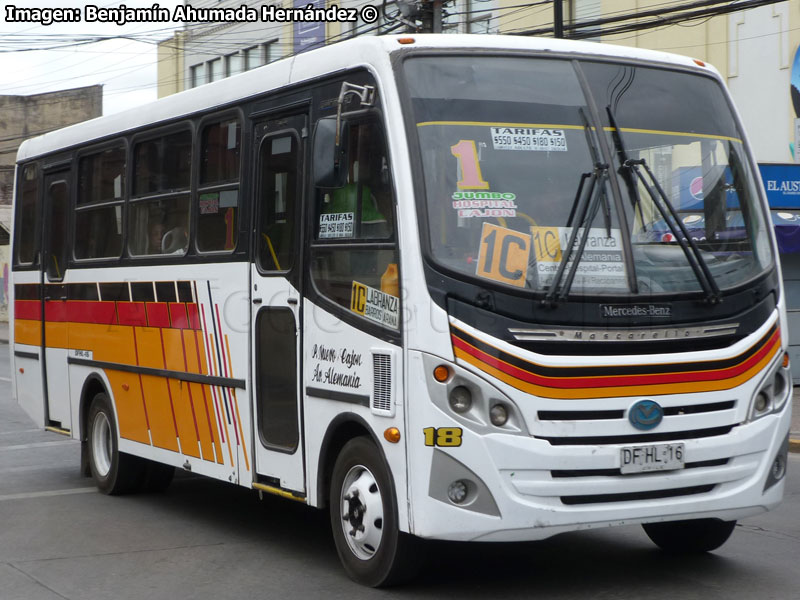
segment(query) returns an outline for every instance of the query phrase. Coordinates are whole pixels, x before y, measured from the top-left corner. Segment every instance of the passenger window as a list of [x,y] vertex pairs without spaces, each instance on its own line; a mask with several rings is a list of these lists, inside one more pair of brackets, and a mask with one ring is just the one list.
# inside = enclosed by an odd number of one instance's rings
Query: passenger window
[[197,249],[205,252],[220,251],[232,251],[236,247],[239,209],[239,185],[241,134],[241,128],[239,122],[233,118],[204,126],[201,136],[200,186],[198,192],[198,220]]
[[189,233],[189,192],[191,165],[191,131],[182,131],[138,143],[134,147],[133,197],[130,202],[129,231],[129,250],[132,255],[184,255],[188,247]]
[[17,259],[20,264],[33,264],[37,257],[39,237],[39,213],[40,205],[38,171],[36,164],[30,164],[23,167],[20,182],[19,203],[16,228],[17,236]]
[[122,249],[123,211],[125,184],[126,150],[121,146],[80,158],[79,163],[79,173],[75,228],[75,240],[74,251],[76,259],[119,257]]
[[394,198],[386,146],[381,127],[375,120],[350,123],[347,184],[339,189],[317,189],[314,234],[311,265],[313,280],[319,292],[353,313],[392,329],[399,329],[399,287],[398,256],[395,231]]
[[259,216],[260,221],[257,258],[259,266],[266,271],[289,271],[294,264],[294,244],[295,210],[301,185],[298,177],[299,141],[292,132],[284,132],[264,139],[261,144],[259,160],[260,174]]

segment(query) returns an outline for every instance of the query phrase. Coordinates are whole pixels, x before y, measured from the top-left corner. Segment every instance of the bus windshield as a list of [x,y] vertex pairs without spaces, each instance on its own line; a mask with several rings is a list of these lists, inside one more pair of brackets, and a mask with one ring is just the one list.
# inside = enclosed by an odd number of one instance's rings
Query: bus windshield
[[725,291],[759,275],[773,263],[765,217],[742,137],[720,84],[710,77],[683,71],[628,64],[505,56],[451,57],[418,56],[407,59],[404,65],[424,173],[426,226],[431,259],[460,277],[552,295],[583,294],[643,295]]

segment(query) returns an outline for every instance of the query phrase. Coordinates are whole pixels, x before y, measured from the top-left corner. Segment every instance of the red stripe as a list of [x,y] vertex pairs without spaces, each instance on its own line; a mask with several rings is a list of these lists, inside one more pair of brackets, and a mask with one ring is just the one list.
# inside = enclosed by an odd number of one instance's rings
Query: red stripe
[[143,326],[147,326],[147,322],[145,310],[145,304],[142,302],[117,302],[117,307],[120,325]]
[[51,322],[67,322],[67,315],[66,302],[58,300],[54,301],[45,301],[45,320]]
[[112,301],[67,301],[66,320],[70,322],[81,323],[108,324],[116,324],[116,320],[115,303]]
[[41,302],[38,300],[15,300],[14,307],[15,314],[14,315],[16,319],[36,320],[41,321]]
[[664,374],[612,376],[599,378],[595,377],[549,378],[542,377],[503,362],[492,356],[470,345],[453,334],[452,338],[454,346],[506,374],[523,381],[544,387],[568,389],[617,387],[722,380],[731,378],[747,371],[763,359],[780,340],[780,331],[776,330],[773,335],[758,352],[742,363],[727,369],[695,372],[677,372]]
[[147,302],[146,306],[147,322],[150,327],[169,328],[170,326],[169,311],[166,303],[152,302]]
[[189,323],[186,311],[186,305],[183,303],[169,303],[169,314],[172,325],[173,328],[184,329],[189,328]]
[[195,330],[201,330],[200,321],[199,317],[198,312],[197,304],[192,303],[188,303],[186,306],[187,309],[190,327]]

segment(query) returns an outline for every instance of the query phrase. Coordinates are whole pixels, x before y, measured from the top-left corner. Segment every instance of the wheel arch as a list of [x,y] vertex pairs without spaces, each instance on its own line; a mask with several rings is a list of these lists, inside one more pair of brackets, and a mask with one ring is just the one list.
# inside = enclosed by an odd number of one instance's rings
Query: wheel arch
[[96,373],[91,373],[84,381],[80,394],[79,415],[79,437],[81,445],[81,473],[87,477],[91,477],[91,472],[89,464],[88,441],[87,435],[88,427],[88,415],[92,400],[99,393],[104,393],[109,397],[112,412],[114,410],[110,395],[105,381]]
[[390,479],[394,487],[394,475],[388,462],[378,437],[365,419],[354,413],[347,412],[337,415],[328,426],[320,450],[318,465],[316,487],[318,508],[323,508],[327,506],[332,473],[336,460],[342,449],[348,441],[357,437],[368,437],[377,448],[390,474]]

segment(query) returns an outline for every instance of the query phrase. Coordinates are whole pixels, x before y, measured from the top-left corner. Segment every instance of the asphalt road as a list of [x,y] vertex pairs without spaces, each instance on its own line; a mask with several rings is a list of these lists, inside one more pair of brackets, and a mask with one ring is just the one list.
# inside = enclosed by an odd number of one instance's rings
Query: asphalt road
[[423,574],[409,586],[385,591],[365,589],[349,581],[340,568],[324,513],[272,496],[260,502],[255,492],[181,473],[166,493],[119,497],[100,495],[78,471],[79,445],[57,434],[37,430],[10,398],[7,345],[0,343],[0,600],[184,600],[227,600],[257,598],[366,598],[391,596],[421,598],[497,598],[701,600],[800,599],[800,497],[800,454],[790,455],[789,483],[784,504],[775,511],[740,522],[730,541],[714,554],[691,558],[668,557],[656,549],[638,526],[567,534],[534,544],[430,544]]

